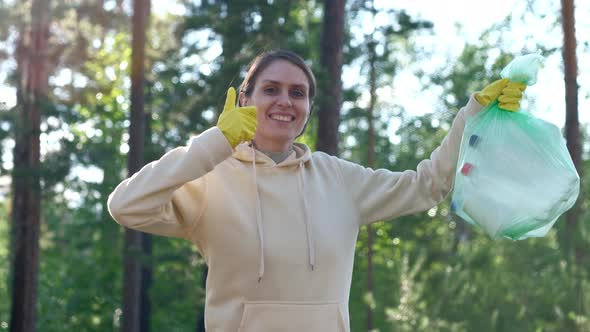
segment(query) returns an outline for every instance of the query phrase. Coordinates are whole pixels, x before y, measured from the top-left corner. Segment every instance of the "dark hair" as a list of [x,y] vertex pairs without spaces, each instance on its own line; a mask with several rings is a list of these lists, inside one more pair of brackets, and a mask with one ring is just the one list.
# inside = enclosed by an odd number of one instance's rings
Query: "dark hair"
[[309,89],[308,94],[310,106],[310,112],[311,110],[312,102],[316,92],[316,80],[312,71],[302,58],[294,52],[286,50],[276,50],[272,51],[266,51],[260,54],[250,63],[248,71],[240,87],[239,91],[243,93],[247,96],[252,96],[256,81],[260,73],[276,60],[285,60],[298,67],[303,71],[307,78],[309,85]]

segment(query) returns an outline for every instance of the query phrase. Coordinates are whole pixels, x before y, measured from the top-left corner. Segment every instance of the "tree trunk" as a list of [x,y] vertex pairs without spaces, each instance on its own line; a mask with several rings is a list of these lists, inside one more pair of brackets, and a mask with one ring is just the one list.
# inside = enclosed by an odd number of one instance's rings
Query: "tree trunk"
[[[205,316],[204,307],[203,305],[203,309],[198,311],[197,319],[196,332],[206,332],[205,327]],[[203,268],[201,276],[201,286],[204,291],[206,288],[206,282],[208,274],[208,267],[205,265]]]
[[[149,332],[149,302],[147,289],[151,280],[151,272],[146,274],[145,265],[151,249],[151,243],[147,235],[130,229],[125,229],[124,259],[123,306],[123,322],[121,326],[121,332]],[[148,24],[150,5],[150,0],[134,0],[133,4],[131,82],[131,104],[129,149],[128,162],[128,173],[130,177],[143,166],[144,160],[145,134],[144,93],[144,84],[146,31]]]
[[[574,9],[573,0],[562,0],[562,24],[564,40],[562,53],[564,62],[564,73],[566,105],[566,111],[565,134],[567,143],[567,147],[578,173],[582,180],[582,163],[578,107],[577,63]],[[576,261],[580,261],[583,252],[577,248],[575,239],[576,229],[581,214],[580,205],[576,204],[566,215],[566,235],[565,244],[568,248],[567,255],[573,248]]]
[[[151,260],[147,260],[150,262],[145,261],[141,263],[141,282],[142,284],[140,288],[140,332],[150,332],[151,305],[151,301],[149,297],[149,290],[152,284],[153,270]],[[147,258],[152,257],[152,240],[151,235],[144,233],[140,233],[142,238],[141,244],[142,246],[142,257]]]
[[331,155],[338,155],[338,151],[340,111],[342,96],[342,86],[341,77],[343,61],[344,24],[345,0],[325,0],[324,7],[324,16],[323,29],[321,39],[321,54],[320,61],[322,68],[326,68],[327,72],[327,81],[325,87],[322,92],[318,114],[318,124],[316,149],[327,153]]
[[46,101],[48,88],[48,47],[51,4],[50,0],[33,0],[31,8],[31,24],[30,31],[24,30],[20,38],[16,53],[17,69],[20,79],[17,95],[18,103],[21,109],[15,128],[14,164],[13,173],[12,232],[13,236],[12,275],[12,300],[10,324],[10,332],[26,332],[35,331],[36,317],[36,307],[39,259],[40,213],[41,202],[39,169],[40,163],[40,124],[42,104]]
[[[369,77],[370,93],[370,100],[367,114],[368,120],[368,145],[367,166],[373,168],[375,167],[375,141],[374,118],[374,110],[377,98],[376,91],[377,87],[376,80],[376,53],[375,49],[376,43],[371,34],[368,45],[369,57],[369,69],[370,73]],[[372,295],[372,301],[374,301],[374,279],[373,272],[374,268],[373,263],[373,255],[374,231],[370,223],[366,227],[368,235],[367,240],[367,292]],[[373,313],[374,303],[368,303],[367,308],[367,331],[372,331],[374,327]]]

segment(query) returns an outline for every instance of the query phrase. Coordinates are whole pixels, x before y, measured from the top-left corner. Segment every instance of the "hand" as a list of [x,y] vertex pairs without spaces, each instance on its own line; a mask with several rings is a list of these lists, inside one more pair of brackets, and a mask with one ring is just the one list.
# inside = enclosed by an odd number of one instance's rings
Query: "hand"
[[485,87],[481,92],[476,93],[475,97],[478,102],[483,105],[486,106],[495,99],[498,99],[499,105],[500,108],[508,111],[518,111],[522,97],[522,93],[526,88],[526,84],[518,82],[513,82],[506,78],[504,79],[498,80]]
[[218,120],[217,126],[222,132],[232,147],[233,149],[242,142],[251,140],[256,132],[257,124],[257,112],[256,107],[252,106],[244,107],[236,107],[236,90],[231,86],[228,90],[223,110]]

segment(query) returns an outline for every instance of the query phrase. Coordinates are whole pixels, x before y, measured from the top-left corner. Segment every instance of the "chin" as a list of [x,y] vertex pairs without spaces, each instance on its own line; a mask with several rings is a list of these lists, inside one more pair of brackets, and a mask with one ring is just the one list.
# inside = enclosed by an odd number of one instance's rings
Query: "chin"
[[278,140],[286,141],[289,140],[293,140],[296,136],[294,132],[288,131],[290,132],[282,131],[275,131],[268,133],[268,135],[267,136],[273,139]]
[[291,135],[273,135],[272,138],[273,140],[278,141],[286,142],[290,142],[295,140],[295,136]]

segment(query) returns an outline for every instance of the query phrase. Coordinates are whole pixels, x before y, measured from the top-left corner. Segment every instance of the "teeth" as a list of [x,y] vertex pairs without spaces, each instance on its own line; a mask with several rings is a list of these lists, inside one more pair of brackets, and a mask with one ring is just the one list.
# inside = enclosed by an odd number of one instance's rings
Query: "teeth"
[[270,116],[271,118],[272,119],[285,122],[289,122],[292,121],[292,117],[291,116],[283,115],[274,114]]

